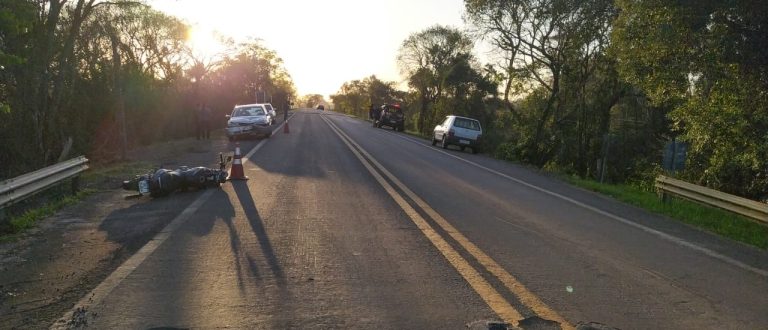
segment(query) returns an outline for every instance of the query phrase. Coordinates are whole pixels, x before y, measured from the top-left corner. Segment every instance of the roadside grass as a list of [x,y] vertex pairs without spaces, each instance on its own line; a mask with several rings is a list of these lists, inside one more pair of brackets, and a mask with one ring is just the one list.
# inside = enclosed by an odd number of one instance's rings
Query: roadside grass
[[106,189],[105,185],[114,186],[115,182],[120,182],[131,178],[135,175],[143,173],[151,169],[152,165],[146,162],[136,161],[129,161],[110,164],[111,165],[93,167],[81,175],[84,186],[91,188],[92,187],[99,190]]
[[635,186],[623,184],[604,184],[594,181],[571,176],[561,175],[560,177],[574,185],[603,194],[618,200],[677,220],[731,239],[763,249],[768,249],[768,227],[757,223],[747,218],[722,210],[706,206],[686,200],[672,197],[668,202],[662,202],[654,192],[647,191]]
[[66,180],[60,184],[49,189],[20,203],[20,205],[12,205],[9,210],[5,221],[0,221],[0,243],[12,242],[20,238],[24,232],[32,228],[41,220],[54,214],[65,207],[76,204],[90,195],[96,192],[117,187],[119,183],[136,175],[145,172],[152,167],[146,162],[122,162],[103,166],[96,166],[83,173],[81,177],[81,184],[84,188],[74,195],[70,193],[70,181]]
[[73,195],[53,197],[53,199],[39,207],[26,210],[20,215],[11,217],[4,234],[0,236],[0,242],[5,242],[12,241],[18,238],[20,234],[29,229],[34,227],[38,221],[52,215],[57,211],[67,206],[74,205],[95,191],[92,189],[84,189]]

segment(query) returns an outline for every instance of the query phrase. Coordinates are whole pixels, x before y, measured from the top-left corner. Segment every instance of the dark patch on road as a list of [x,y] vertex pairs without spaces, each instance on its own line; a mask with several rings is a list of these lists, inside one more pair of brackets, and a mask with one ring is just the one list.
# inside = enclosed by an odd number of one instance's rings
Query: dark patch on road
[[473,330],[502,330],[515,329],[507,323],[501,321],[493,320],[479,320],[470,323],[466,325],[466,328]]
[[609,326],[596,322],[579,322],[576,327],[577,330],[619,330],[619,328],[617,328]]
[[526,318],[519,322],[518,327],[522,329],[529,330],[550,330],[561,329],[560,323],[553,321],[549,320],[536,316],[531,316]]

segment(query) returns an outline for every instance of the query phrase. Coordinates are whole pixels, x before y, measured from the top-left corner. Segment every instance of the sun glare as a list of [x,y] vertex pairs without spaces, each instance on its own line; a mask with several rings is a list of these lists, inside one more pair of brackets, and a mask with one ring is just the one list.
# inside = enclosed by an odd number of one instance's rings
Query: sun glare
[[196,25],[189,28],[187,32],[187,43],[192,50],[194,56],[210,59],[221,55],[225,49],[225,47],[221,40],[220,34],[213,30],[204,28]]
[[[379,79],[402,82],[396,62],[397,52],[401,44],[410,34],[436,24],[462,27],[461,9],[465,6],[463,0],[389,0],[385,1],[315,0],[273,1],[235,0],[219,1],[189,0],[147,0],[153,7],[178,17],[191,25],[187,37],[187,42],[195,57],[211,62],[221,58],[223,53],[230,49],[228,42],[221,43],[220,37],[236,43],[256,39],[263,40],[263,46],[275,51],[281,57],[300,94],[318,93],[325,95],[336,93],[344,82],[362,78],[375,74]],[[395,19],[371,20],[378,17]]]

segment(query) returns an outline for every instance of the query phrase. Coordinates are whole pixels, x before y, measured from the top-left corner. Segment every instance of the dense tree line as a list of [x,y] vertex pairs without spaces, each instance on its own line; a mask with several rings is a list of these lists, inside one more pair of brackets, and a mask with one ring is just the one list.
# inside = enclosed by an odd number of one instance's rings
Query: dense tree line
[[367,118],[371,105],[381,105],[387,103],[402,103],[406,93],[396,90],[394,82],[385,82],[373,75],[360,80],[354,80],[344,83],[337,94],[331,95],[331,100],[336,111],[352,114],[360,117]]
[[227,40],[228,49],[215,58],[206,58],[195,53],[187,44],[190,27],[178,19],[157,11],[138,1],[59,0],[5,0],[0,3],[0,178],[10,177],[84,152],[95,161],[109,161],[122,158],[126,149],[164,139],[192,135],[195,105],[206,104],[214,110],[213,125],[223,127],[225,114],[237,103],[255,102],[257,90],[270,97],[277,107],[283,107],[295,93],[292,81],[276,53],[253,41],[237,44]]
[[[392,89],[374,98],[371,79],[346,82],[332,98],[338,110],[360,115],[367,107],[389,97],[404,101],[409,117],[409,128],[427,135],[445,113],[473,116],[484,124],[489,148],[497,157],[521,161],[543,168],[615,182],[633,182],[649,188],[654,177],[662,172],[662,154],[667,142],[674,139],[688,143],[685,170],[676,174],[692,182],[753,198],[764,198],[768,192],[768,16],[768,3],[748,0],[723,1],[601,0],[465,0],[465,20],[471,28],[468,32],[438,25],[415,33],[403,41],[397,60],[410,88],[405,93]],[[494,62],[481,65],[472,54],[475,38],[483,38],[495,48]]]
[[320,105],[324,105],[328,104],[323,95],[319,94],[307,94],[300,97],[298,101],[298,105],[307,108],[314,108]]

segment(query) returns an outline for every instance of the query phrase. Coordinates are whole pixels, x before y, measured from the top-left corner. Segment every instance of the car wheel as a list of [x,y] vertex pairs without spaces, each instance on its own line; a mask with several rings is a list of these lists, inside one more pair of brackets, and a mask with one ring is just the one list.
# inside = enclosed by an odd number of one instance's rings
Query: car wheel
[[441,146],[443,149],[447,149],[448,145],[447,139],[446,139],[445,135],[444,135],[441,141]]
[[228,140],[231,142],[233,142],[235,139],[235,137],[233,136],[228,136]]
[[475,154],[479,153],[481,152],[480,148],[472,148],[472,153]]
[[434,146],[437,144],[437,140],[435,138],[433,133],[432,141],[431,145]]
[[461,151],[465,151],[466,147],[465,146],[461,146],[460,149]]

